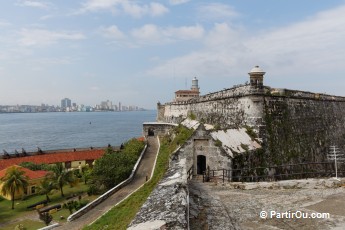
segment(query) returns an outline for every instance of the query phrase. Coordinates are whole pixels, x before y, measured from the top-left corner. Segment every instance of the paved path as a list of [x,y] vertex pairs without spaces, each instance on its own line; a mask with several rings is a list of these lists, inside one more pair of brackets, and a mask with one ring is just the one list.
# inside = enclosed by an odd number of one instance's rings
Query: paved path
[[129,184],[118,191],[106,200],[98,205],[94,208],[82,216],[72,222],[68,222],[62,226],[55,229],[60,229],[77,230],[82,229],[82,227],[91,223],[101,216],[103,214],[113,207],[122,200],[146,182],[146,176],[150,178],[152,171],[157,152],[158,152],[158,143],[157,138],[153,137],[148,137],[148,146],[136,173],[133,179]]

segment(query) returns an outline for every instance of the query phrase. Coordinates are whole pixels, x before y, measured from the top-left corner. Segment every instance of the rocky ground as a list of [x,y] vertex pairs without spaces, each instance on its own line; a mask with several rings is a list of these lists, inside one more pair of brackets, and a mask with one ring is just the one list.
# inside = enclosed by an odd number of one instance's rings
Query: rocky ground
[[[189,183],[190,199],[190,223],[191,229],[260,229],[264,230],[275,229],[311,229],[315,230],[336,229],[336,230],[345,229],[345,180],[339,181],[332,179],[310,179],[306,180],[298,180],[275,182],[245,183],[225,183],[225,184],[213,182],[204,183],[194,180]],[[323,217],[318,219],[310,218],[309,217],[313,213],[329,213],[329,217]],[[260,212],[265,211],[267,218],[260,218]],[[278,214],[273,216],[273,211],[286,215],[279,218]],[[310,215],[306,218],[298,218],[301,214],[306,215]],[[296,213],[293,218],[290,217]]]

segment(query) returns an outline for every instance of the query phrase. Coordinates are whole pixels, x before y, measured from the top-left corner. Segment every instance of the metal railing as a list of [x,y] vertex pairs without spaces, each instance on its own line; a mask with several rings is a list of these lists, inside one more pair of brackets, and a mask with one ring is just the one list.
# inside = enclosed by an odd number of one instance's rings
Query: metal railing
[[192,179],[194,170],[193,171],[194,166],[193,164],[187,172],[187,177],[188,175],[187,180],[188,180]]
[[[229,170],[225,169],[213,170],[206,170],[203,174],[203,182],[205,182],[216,179],[217,180],[222,180],[223,184],[225,181],[232,182],[248,182],[271,181],[281,180],[302,179],[324,177],[330,177],[335,176],[335,171],[333,162],[313,162],[311,163],[305,163],[285,165],[250,168],[234,169]],[[345,176],[345,170],[338,170],[338,176]]]

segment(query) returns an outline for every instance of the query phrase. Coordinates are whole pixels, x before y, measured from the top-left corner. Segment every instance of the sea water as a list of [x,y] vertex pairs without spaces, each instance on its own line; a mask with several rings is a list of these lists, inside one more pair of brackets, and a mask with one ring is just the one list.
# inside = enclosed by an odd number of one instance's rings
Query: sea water
[[19,153],[23,147],[27,152],[36,151],[38,147],[43,150],[51,150],[76,148],[103,147],[109,145],[118,146],[129,139],[142,136],[142,123],[148,121],[155,121],[156,115],[156,111],[129,111],[127,112],[58,112],[36,113],[6,113],[0,114],[0,155],[5,150],[9,153],[13,153],[17,149]]

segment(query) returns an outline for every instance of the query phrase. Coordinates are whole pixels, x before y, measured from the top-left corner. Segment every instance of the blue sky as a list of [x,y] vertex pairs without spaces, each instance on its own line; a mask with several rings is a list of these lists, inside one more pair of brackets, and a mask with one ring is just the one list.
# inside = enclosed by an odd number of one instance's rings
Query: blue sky
[[258,65],[267,72],[265,76],[265,85],[345,96],[345,70],[345,0],[269,0],[205,1],[197,0],[132,1],[126,0],[61,0],[57,1],[41,0],[2,1],[0,11],[0,104],[44,104],[58,105],[62,98],[68,97],[78,104],[93,105],[105,100],[149,108],[155,108],[157,101],[166,102],[172,100],[175,90],[190,88],[192,78],[196,76],[199,80],[200,90],[204,94],[246,82],[248,78],[248,73],[253,66]]

